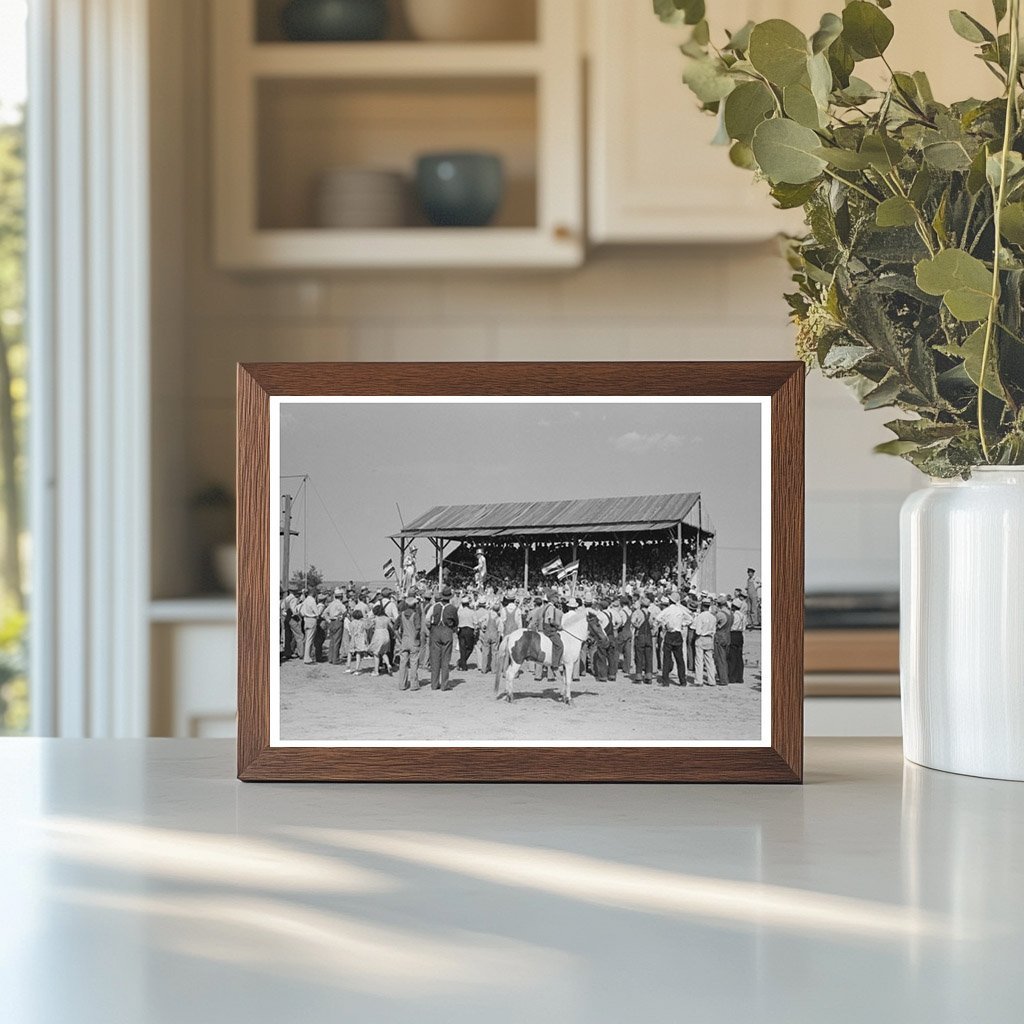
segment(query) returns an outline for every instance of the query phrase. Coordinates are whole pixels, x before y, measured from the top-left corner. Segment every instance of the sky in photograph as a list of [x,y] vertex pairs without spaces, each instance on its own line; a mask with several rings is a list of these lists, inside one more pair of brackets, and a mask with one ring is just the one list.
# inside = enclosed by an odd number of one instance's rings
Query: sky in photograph
[[[699,492],[718,532],[718,586],[723,589],[742,585],[748,564],[760,570],[760,406],[752,404],[518,403],[355,404],[347,403],[281,404],[280,470],[282,477],[308,474],[312,481],[299,496],[300,480],[282,479],[282,492],[297,495],[292,526],[305,534],[292,540],[292,569],[302,564],[303,554],[332,580],[380,579],[382,563],[398,554],[388,536],[401,528],[397,504],[406,523],[438,505]],[[434,564],[429,543],[420,541],[419,568]]]

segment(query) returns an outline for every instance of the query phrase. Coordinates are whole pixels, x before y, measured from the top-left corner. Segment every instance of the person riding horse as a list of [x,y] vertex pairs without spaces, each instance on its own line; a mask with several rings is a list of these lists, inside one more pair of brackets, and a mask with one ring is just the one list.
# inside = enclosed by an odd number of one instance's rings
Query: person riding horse
[[560,665],[563,655],[563,644],[560,634],[563,616],[559,602],[558,594],[553,590],[548,590],[546,594],[547,603],[543,609],[541,619],[541,631],[551,639],[553,651],[551,668],[557,669]]

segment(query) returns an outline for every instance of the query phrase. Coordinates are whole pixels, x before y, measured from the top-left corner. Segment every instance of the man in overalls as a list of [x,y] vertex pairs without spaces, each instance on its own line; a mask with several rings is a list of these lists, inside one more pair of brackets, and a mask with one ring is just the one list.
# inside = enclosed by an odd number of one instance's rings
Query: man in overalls
[[631,621],[633,637],[633,667],[632,682],[636,684],[643,683],[651,686],[653,679],[653,663],[654,647],[650,608],[651,598],[647,595],[640,597],[640,607],[632,614]]

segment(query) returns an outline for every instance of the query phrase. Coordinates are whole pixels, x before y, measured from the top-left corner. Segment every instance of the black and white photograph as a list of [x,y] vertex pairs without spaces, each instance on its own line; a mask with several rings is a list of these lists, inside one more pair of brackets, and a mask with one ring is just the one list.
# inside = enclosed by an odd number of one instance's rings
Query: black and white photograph
[[338,398],[273,398],[271,405],[271,532],[281,543],[271,550],[272,632],[280,657],[271,666],[272,745],[760,746],[770,738],[767,472],[768,402],[759,398]]

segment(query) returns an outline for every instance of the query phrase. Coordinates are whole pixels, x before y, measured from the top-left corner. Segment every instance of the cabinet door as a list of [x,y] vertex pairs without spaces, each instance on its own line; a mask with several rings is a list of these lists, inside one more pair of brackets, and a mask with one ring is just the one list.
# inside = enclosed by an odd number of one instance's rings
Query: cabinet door
[[[776,211],[767,197],[767,187],[730,163],[725,148],[709,145],[717,127],[713,119],[700,113],[691,94],[680,81],[684,62],[677,48],[689,29],[659,23],[648,0],[587,0],[590,31],[589,231],[592,242],[699,242],[766,238],[780,231],[800,231],[800,213]],[[974,57],[972,45],[954,35],[945,7],[930,0],[901,0],[886,11],[897,28],[888,56],[895,68],[928,71],[937,98],[947,102],[972,95],[985,97],[998,94],[998,83]],[[823,0],[708,0],[708,14],[714,38],[720,38],[723,28],[738,29],[747,19],[786,18],[810,35],[824,10],[842,11],[843,2]],[[990,0],[964,0],[956,4],[989,25],[993,20]],[[888,77],[880,61],[861,63],[857,73],[877,84]]]
[[[678,48],[690,29],[660,24],[647,0],[589,0],[590,41],[589,229],[592,242],[705,242],[767,238],[781,231],[800,230],[801,216],[774,210],[764,183],[754,183],[751,174],[730,164],[727,148],[709,144],[716,131],[716,121],[698,110],[696,102],[681,80],[684,61]],[[807,31],[825,7],[821,0],[732,0],[716,3],[707,3],[713,33],[718,39],[725,28],[736,29],[749,19],[789,17]]]

